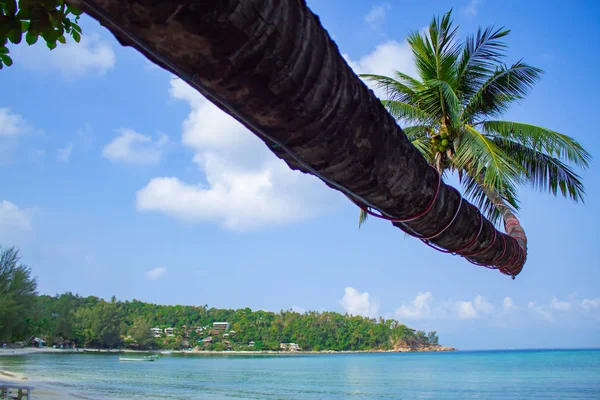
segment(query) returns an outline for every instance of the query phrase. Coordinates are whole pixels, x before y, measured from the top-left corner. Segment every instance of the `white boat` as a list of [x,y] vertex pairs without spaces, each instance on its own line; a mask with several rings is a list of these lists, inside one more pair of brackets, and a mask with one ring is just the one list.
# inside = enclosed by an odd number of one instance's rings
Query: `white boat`
[[158,357],[156,356],[145,356],[141,357],[119,357],[119,361],[142,361],[151,362],[155,361]]

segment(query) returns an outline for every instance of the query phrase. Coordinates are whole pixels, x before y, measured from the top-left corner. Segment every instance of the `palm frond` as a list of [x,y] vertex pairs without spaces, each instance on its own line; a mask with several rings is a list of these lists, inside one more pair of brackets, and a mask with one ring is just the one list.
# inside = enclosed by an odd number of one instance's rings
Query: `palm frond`
[[[498,227],[502,226],[503,217],[501,212],[487,195],[480,183],[472,177],[465,174],[459,179],[464,189],[465,195],[484,215],[491,222]],[[499,193],[501,198],[505,201],[507,208],[508,206],[514,214],[519,209],[519,205],[516,195],[516,191],[514,187],[506,187],[503,193]]]
[[409,121],[415,123],[431,123],[434,118],[419,108],[409,104],[399,101],[383,100],[382,103],[387,109],[388,111],[395,119],[400,120]]
[[421,92],[419,98],[421,108],[430,115],[434,115],[441,120],[449,117],[453,125],[459,122],[458,117],[461,107],[460,99],[448,82],[436,79],[432,79],[425,82],[429,89]]
[[564,197],[572,199],[576,202],[580,201],[584,201],[585,191],[584,186],[579,175],[574,172],[569,166],[565,164],[559,159],[543,152],[506,138],[494,138],[493,140],[496,145],[507,153],[511,155],[513,159],[523,167],[523,180],[529,183],[533,189],[550,193],[556,196],[560,192]]
[[543,72],[542,70],[519,61],[508,68],[505,66],[498,67],[494,73],[480,88],[477,92],[472,95],[464,109],[461,119],[470,123],[487,116],[497,116],[506,111],[511,104],[524,98],[532,87],[539,79]]
[[413,89],[399,81],[387,76],[368,74],[360,74],[359,76],[374,84],[375,87],[384,91],[385,91],[385,100],[390,100],[410,103],[414,103],[415,99],[415,92]]
[[428,132],[431,132],[431,127],[426,125],[417,125],[403,128],[403,130],[411,142],[420,152],[423,156],[429,163],[433,163],[434,159],[434,153],[432,149],[430,136],[428,136]]
[[537,151],[541,151],[553,157],[571,162],[583,168],[587,168],[591,159],[590,153],[585,150],[581,144],[571,137],[545,128],[530,124],[510,121],[485,121],[480,123],[481,127],[486,133],[519,143],[525,147]]
[[359,219],[359,228],[366,222],[368,218],[368,214],[362,209],[360,210]]
[[520,183],[522,172],[519,165],[502,149],[496,145],[493,141],[471,126],[467,125],[464,130],[462,136],[456,146],[456,152],[453,162],[455,168],[465,170],[469,176],[483,176],[483,184],[488,188],[496,191],[500,193],[513,192],[516,184]]
[[395,71],[394,74],[398,80],[405,82],[405,84],[411,88],[416,91],[422,88],[423,88],[423,83],[407,74],[403,73],[400,71]]
[[511,31],[500,28],[496,30],[492,26],[483,30],[479,28],[476,35],[468,36],[465,42],[462,54],[458,62],[458,85],[460,92],[464,93],[466,98],[469,98],[484,82],[494,71],[505,55],[506,43],[500,40],[502,38],[508,35]]

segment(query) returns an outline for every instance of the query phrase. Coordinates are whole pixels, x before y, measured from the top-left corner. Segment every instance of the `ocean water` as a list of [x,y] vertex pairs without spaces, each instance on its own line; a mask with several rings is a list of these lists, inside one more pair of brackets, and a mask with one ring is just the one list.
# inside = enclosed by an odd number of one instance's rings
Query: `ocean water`
[[222,355],[210,356],[178,355],[162,356],[157,362],[119,362],[117,354],[40,354],[28,356],[0,356],[0,369],[22,373],[30,377],[39,377],[69,390],[97,399],[344,399],[600,399],[600,350],[529,350],[525,351],[484,351],[441,353],[393,353],[270,356]]

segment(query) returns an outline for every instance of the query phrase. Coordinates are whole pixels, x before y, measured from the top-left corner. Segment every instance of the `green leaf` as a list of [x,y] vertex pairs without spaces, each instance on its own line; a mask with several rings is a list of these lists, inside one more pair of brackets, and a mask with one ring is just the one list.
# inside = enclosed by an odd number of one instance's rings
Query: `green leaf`
[[13,60],[8,55],[4,54],[0,54],[0,59],[6,66],[10,66],[13,64]]
[[38,35],[36,34],[32,34],[29,30],[26,34],[26,42],[30,45],[32,45],[36,43],[38,39]]
[[17,6],[16,0],[6,0],[4,6],[5,12],[6,10],[6,15],[11,17],[15,15],[16,14]]
[[57,39],[60,43],[64,44],[66,43],[66,39],[65,39],[64,35],[62,35],[57,38]]
[[574,163],[580,167],[587,168],[591,159],[590,153],[585,150],[582,145],[573,138],[563,134],[541,127],[535,125],[511,121],[484,121],[481,124],[485,132],[491,135],[520,143],[532,149],[540,150],[551,156],[557,157]]
[[366,222],[368,218],[368,214],[363,210],[361,208],[359,216],[359,228]]
[[30,22],[28,21],[21,21],[21,32],[26,32],[28,31],[30,26]]
[[56,42],[50,41],[46,41],[47,47],[51,50],[52,50],[57,47],[57,46]]
[[9,53],[9,49],[5,46],[4,45],[0,45],[0,54],[7,54]]
[[81,36],[79,32],[75,30],[74,29],[71,33],[73,38],[75,41],[75,42],[79,43],[81,39]]
[[83,12],[75,7],[71,5],[67,5],[67,9],[68,13],[72,13],[73,15],[78,16],[82,14]]
[[82,34],[82,30],[80,26],[76,23],[74,22],[70,22],[70,24],[74,30],[78,32],[80,34]]
[[19,44],[21,41],[22,37],[22,33],[20,29],[19,30],[15,29],[12,29],[8,34],[8,39],[14,44]]

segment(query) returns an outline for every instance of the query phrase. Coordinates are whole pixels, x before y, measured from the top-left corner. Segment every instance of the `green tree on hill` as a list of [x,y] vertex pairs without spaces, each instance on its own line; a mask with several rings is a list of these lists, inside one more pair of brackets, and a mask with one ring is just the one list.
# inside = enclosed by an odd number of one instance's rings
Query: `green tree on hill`
[[22,337],[27,334],[28,320],[31,316],[36,300],[36,280],[31,275],[31,269],[20,262],[18,251],[13,248],[5,249],[0,248],[0,341],[6,341],[11,339],[11,337]]

